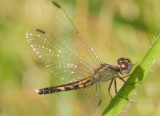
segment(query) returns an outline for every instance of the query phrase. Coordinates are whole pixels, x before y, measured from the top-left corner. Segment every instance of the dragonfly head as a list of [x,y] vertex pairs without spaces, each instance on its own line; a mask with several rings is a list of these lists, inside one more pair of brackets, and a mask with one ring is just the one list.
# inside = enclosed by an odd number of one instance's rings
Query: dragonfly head
[[124,73],[129,73],[131,71],[132,65],[131,61],[127,58],[119,58],[117,61],[118,65],[119,64],[121,71],[124,71]]

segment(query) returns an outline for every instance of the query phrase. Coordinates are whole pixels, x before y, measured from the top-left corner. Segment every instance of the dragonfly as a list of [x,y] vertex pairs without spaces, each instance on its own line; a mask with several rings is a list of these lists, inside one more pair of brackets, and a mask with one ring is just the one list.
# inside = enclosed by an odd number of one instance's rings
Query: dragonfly
[[104,82],[111,81],[108,90],[110,96],[112,97],[110,92],[111,86],[114,82],[116,95],[118,95],[116,84],[116,79],[118,78],[126,84],[130,84],[123,79],[124,75],[128,76],[131,71],[133,65],[130,59],[122,57],[117,60],[118,65],[114,65],[101,62],[96,52],[89,42],[85,38],[76,28],[63,8],[55,1],[46,1],[41,4],[41,8],[43,16],[48,27],[48,32],[41,29],[37,29],[31,30],[26,33],[26,37],[33,50],[38,56],[47,68],[52,72],[54,76],[60,79],[64,84],[60,84],[62,85],[48,87],[36,90],[37,94],[41,95],[42,94],[48,94],[65,91],[76,90],[81,89],[77,96],[78,103],[81,109],[86,112],[91,114],[96,111],[96,109],[100,106],[102,101],[101,84]]

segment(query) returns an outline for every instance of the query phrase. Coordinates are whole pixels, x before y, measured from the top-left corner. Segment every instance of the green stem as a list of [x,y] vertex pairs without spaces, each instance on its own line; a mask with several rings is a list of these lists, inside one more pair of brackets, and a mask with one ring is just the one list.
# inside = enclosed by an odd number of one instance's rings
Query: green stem
[[[135,82],[138,84],[132,85],[128,85],[124,84],[122,88],[120,89],[119,94],[129,99],[130,99],[132,95],[136,89],[136,88],[140,83],[145,75],[146,75],[160,55],[160,35],[159,35],[152,44],[150,48],[145,55],[141,61],[137,66],[127,81],[128,82]],[[101,116],[118,116],[123,110],[126,105],[127,105],[128,101],[124,99],[117,96],[115,96],[103,113],[103,115]]]

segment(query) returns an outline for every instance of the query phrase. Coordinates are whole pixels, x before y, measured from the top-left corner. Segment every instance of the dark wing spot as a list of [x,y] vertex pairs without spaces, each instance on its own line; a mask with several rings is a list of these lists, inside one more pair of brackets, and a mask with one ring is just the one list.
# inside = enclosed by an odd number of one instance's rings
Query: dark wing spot
[[36,29],[37,32],[41,32],[39,33],[45,34],[45,31],[44,31],[40,29]]
[[102,101],[101,99],[98,104],[98,106],[100,106]]
[[57,8],[61,8],[59,4],[53,1],[52,2]]

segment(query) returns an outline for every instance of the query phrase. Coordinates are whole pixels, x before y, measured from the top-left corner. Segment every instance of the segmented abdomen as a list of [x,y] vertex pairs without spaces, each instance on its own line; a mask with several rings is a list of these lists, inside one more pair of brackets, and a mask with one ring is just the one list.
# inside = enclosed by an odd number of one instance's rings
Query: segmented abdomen
[[91,79],[91,77],[87,78],[86,78],[79,81],[74,82],[67,84],[56,86],[45,88],[39,89],[36,91],[39,95],[44,94],[49,94],[57,92],[66,91],[79,89],[84,88],[91,85],[92,84]]

